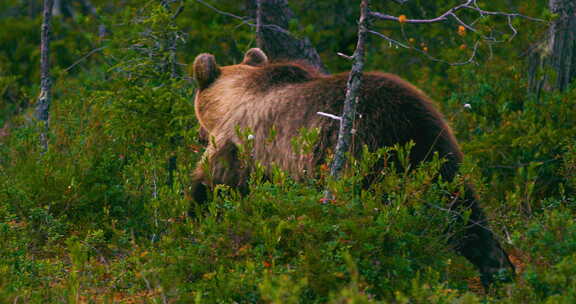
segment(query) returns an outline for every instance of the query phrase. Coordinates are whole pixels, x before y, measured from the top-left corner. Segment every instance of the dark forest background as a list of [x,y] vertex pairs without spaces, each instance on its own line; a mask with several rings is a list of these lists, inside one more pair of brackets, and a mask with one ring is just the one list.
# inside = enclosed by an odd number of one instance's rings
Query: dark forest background
[[[188,64],[201,52],[213,53],[220,65],[238,64],[246,50],[256,46],[254,2],[233,0],[204,1],[58,0],[53,8],[51,54],[52,97],[47,152],[39,142],[41,127],[34,113],[40,91],[40,31],[42,20],[42,1],[0,0],[0,303],[8,303],[456,303],[576,303],[576,204],[575,200],[576,178],[576,89],[573,80],[576,67],[575,11],[573,1],[477,1],[486,10],[518,13],[543,20],[483,16],[468,10],[458,14],[465,22],[473,22],[481,34],[497,37],[500,43],[482,40],[480,34],[461,30],[455,21],[418,25],[389,21],[373,21],[372,28],[410,47],[404,49],[372,34],[367,41],[366,69],[392,72],[410,81],[434,99],[451,124],[466,156],[460,176],[453,185],[433,183],[436,165],[432,164],[403,173],[391,169],[382,182],[365,190],[358,186],[374,153],[351,161],[343,178],[334,187],[339,199],[331,204],[321,204],[323,179],[296,183],[279,172],[270,182],[253,175],[248,196],[241,196],[233,189],[219,186],[199,217],[186,217],[191,202],[190,175],[203,150],[193,106],[194,83],[190,80]],[[516,265],[517,279],[483,292],[475,268],[447,247],[447,230],[456,224],[444,208],[427,208],[425,202],[446,203],[441,192],[463,180],[473,183],[495,231]],[[294,38],[309,39],[329,73],[348,71],[352,63],[336,53],[353,54],[356,42],[359,1],[339,0],[306,1],[291,0],[287,28]],[[462,1],[372,1],[371,9],[394,16],[422,19],[434,18]],[[469,61],[466,65],[448,64]]]

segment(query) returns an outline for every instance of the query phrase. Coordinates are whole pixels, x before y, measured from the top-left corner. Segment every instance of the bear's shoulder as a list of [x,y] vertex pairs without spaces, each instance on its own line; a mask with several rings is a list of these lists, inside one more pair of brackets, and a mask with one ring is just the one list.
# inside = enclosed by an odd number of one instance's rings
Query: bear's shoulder
[[322,77],[318,71],[312,67],[295,62],[288,62],[284,63],[273,63],[254,69],[249,73],[247,81],[255,86],[252,87],[262,91],[285,85],[309,82]]

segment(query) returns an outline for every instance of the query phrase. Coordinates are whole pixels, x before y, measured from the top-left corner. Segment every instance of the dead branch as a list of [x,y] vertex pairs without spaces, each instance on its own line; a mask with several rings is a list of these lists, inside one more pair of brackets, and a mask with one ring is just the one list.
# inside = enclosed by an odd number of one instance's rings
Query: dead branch
[[406,44],[391,38],[379,32],[371,30],[370,33],[378,36],[388,41],[392,44],[400,47],[414,50],[424,55],[434,61],[445,63],[451,65],[461,65],[473,62],[481,41],[485,41],[491,43],[497,43],[504,42],[504,40],[499,40],[495,37],[485,35],[474,26],[477,20],[468,24],[458,16],[457,12],[464,10],[470,10],[479,14],[479,18],[490,16],[499,16],[507,18],[507,25],[511,33],[507,41],[512,39],[519,33],[511,21],[515,18],[521,18],[533,21],[542,22],[547,22],[544,20],[516,13],[512,13],[497,11],[489,11],[480,8],[476,0],[467,0],[462,3],[449,9],[445,12],[437,17],[429,19],[409,19],[404,16],[398,17],[385,14],[378,12],[369,12],[369,16],[376,19],[388,21],[394,21],[403,23],[418,24],[427,24],[431,23],[444,22],[452,19],[465,29],[480,36],[480,40],[476,41],[472,54],[468,60],[461,62],[452,63],[432,56],[423,50]]
[[404,44],[385,35],[379,32],[373,30],[369,30],[368,32],[379,37],[389,41],[391,45],[395,45],[403,48],[410,49],[422,54],[432,61],[444,63],[449,65],[456,66],[468,64],[474,62],[478,49],[480,45],[480,40],[476,41],[473,49],[472,53],[467,60],[459,62],[450,62],[436,57],[431,55],[427,52],[421,49]]
[[[460,24],[460,20],[456,13],[457,11],[465,9],[469,9],[477,12],[482,16],[503,16],[511,18],[523,18],[528,20],[542,22],[546,22],[545,20],[524,15],[517,13],[509,13],[497,11],[489,11],[481,9],[478,5],[476,0],[467,0],[467,1],[448,10],[446,12],[435,18],[427,19],[403,19],[402,22],[405,23],[432,23],[444,21],[448,20],[449,17],[455,18]],[[399,17],[389,15],[376,12],[370,12],[369,15],[378,19],[385,20],[400,21]],[[466,27],[470,30],[474,30],[472,26],[461,22],[462,25]]]
[[92,50],[86,54],[76,61],[71,65],[65,69],[63,70],[66,72],[67,72],[86,59],[92,55],[104,49],[105,47],[104,45],[103,47],[99,47]]

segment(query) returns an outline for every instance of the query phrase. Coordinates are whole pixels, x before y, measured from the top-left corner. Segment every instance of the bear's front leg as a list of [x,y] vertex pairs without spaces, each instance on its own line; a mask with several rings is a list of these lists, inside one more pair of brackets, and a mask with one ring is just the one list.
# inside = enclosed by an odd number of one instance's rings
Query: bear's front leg
[[492,283],[511,281],[515,274],[515,268],[509,259],[507,254],[503,249],[493,233],[487,225],[487,219],[480,207],[473,194],[471,189],[467,189],[466,197],[458,202],[459,207],[465,206],[471,210],[470,221],[465,228],[463,238],[456,241],[455,243],[457,251],[465,257],[477,267],[481,275],[481,281],[486,291]]

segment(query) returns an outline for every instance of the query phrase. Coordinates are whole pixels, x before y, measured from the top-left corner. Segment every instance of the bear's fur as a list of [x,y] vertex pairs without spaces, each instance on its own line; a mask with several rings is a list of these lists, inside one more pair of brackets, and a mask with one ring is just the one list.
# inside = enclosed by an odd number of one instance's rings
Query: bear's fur
[[[346,89],[348,74],[323,75],[307,65],[296,63],[269,63],[264,53],[258,49],[250,49],[241,64],[219,67],[211,54],[201,54],[194,60],[193,73],[199,88],[195,98],[195,110],[203,133],[210,137],[207,149],[194,174],[194,198],[198,203],[206,199],[206,186],[224,184],[245,190],[250,166],[243,165],[238,149],[247,139],[240,136],[238,130],[250,130],[252,139],[251,159],[267,168],[274,165],[286,171],[295,179],[300,179],[316,169],[326,158],[326,152],[336,146],[339,122],[316,113],[323,112],[339,115],[342,110]],[[436,153],[447,160],[439,170],[445,181],[453,179],[462,160],[462,154],[450,128],[427,96],[416,87],[395,75],[377,72],[364,73],[357,111],[362,116],[355,121],[354,154],[365,144],[372,150],[382,147],[414,141],[415,145],[409,157],[413,167],[423,161],[429,160]],[[513,267],[490,230],[486,229],[486,219],[475,198],[473,191],[469,186],[467,192],[453,207],[470,207],[472,224],[468,225],[463,238],[454,241],[455,248],[479,268],[484,283],[488,283],[497,271]],[[320,138],[314,149],[312,157],[303,156],[293,151],[292,138],[298,136],[301,128],[320,128]],[[275,130],[274,140],[270,140],[271,130]]]

